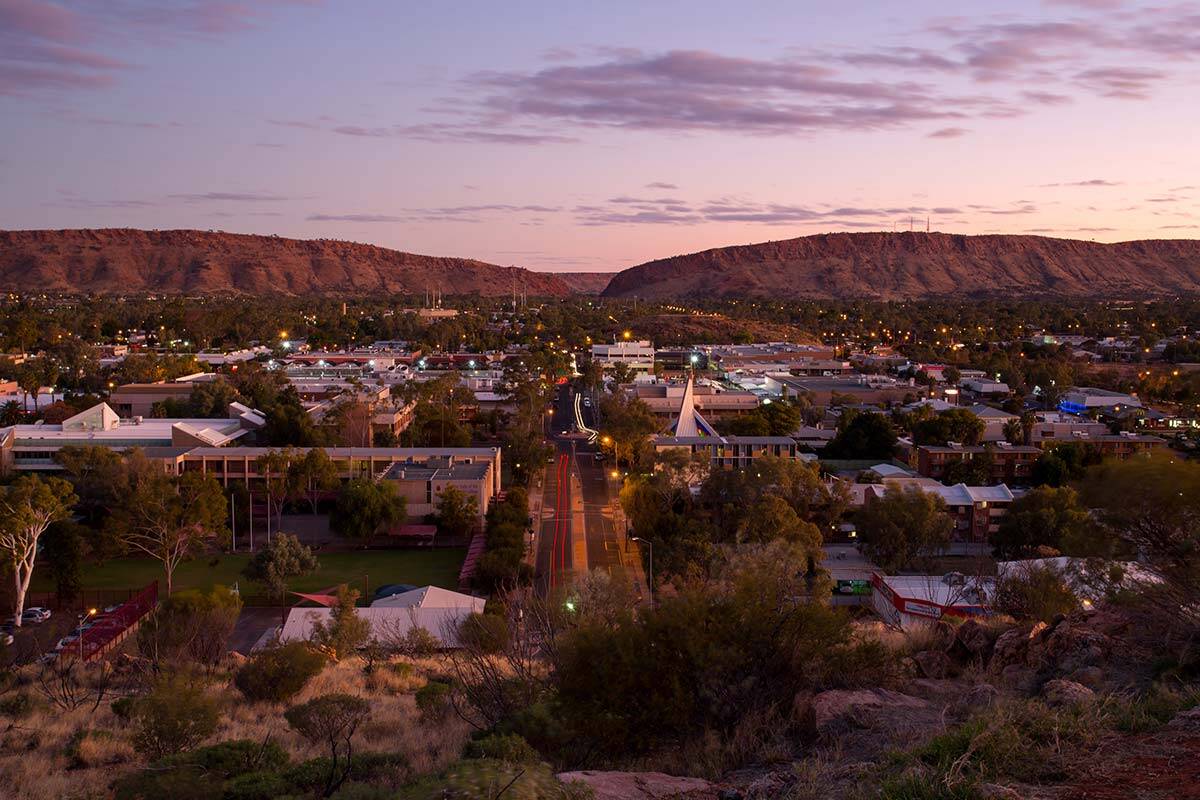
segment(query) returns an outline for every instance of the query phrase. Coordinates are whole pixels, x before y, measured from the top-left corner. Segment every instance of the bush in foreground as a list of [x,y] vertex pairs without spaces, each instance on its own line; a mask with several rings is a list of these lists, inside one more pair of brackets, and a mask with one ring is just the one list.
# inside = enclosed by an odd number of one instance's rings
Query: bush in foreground
[[264,651],[251,658],[235,675],[234,684],[246,698],[255,701],[284,702],[295,696],[317,675],[323,670],[327,662],[326,656],[302,642],[293,642]]

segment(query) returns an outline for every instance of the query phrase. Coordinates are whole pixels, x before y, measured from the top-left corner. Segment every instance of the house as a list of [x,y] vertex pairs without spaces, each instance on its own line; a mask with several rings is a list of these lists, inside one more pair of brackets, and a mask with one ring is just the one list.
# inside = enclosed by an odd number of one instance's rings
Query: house
[[959,386],[964,390],[972,393],[977,396],[1000,397],[1004,397],[1010,394],[1010,388],[1006,383],[996,380],[991,380],[984,378],[963,379]]
[[[983,486],[969,486],[962,483],[946,486],[930,478],[881,473],[883,484],[872,484],[863,497],[866,504],[880,500],[889,488],[905,489],[913,487],[942,499],[954,523],[951,545],[947,552],[951,554],[975,554],[982,548],[986,550],[991,536],[997,532],[1001,521],[1016,497],[1007,485]],[[887,469],[888,465],[877,465],[874,470]]]
[[985,425],[982,441],[987,442],[997,442],[1005,440],[1004,429],[1007,424],[1014,420],[1020,421],[1020,416],[983,404],[975,404],[966,409],[976,415]]

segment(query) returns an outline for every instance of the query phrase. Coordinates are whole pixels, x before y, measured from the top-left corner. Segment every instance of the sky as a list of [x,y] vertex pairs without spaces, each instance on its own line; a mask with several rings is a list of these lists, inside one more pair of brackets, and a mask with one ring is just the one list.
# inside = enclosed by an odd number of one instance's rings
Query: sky
[[585,2],[332,0],[0,0],[0,229],[100,227],[187,228],[360,241],[410,251],[558,271],[613,271],[652,259],[719,246],[784,239],[820,232],[925,229],[957,233],[1028,233],[1105,241],[1200,236],[1200,4],[1075,0],[855,2],[684,0]]

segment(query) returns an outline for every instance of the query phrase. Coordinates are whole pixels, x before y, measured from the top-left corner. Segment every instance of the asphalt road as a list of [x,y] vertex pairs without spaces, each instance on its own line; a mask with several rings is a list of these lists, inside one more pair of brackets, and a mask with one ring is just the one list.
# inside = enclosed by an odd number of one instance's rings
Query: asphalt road
[[[570,389],[563,387],[554,401],[549,431],[555,454],[545,467],[542,519],[538,523],[538,540],[536,546],[536,580],[539,590],[545,594],[568,585],[574,570],[606,569],[611,572],[622,565],[619,548],[624,545],[624,534],[615,530],[610,514],[613,500],[611,484],[606,476],[606,464],[596,460],[597,448],[575,434],[573,399]],[[594,427],[595,421],[591,407],[585,406],[583,410],[585,424]],[[581,554],[586,553],[586,563],[576,563],[577,542],[584,536]],[[572,478],[577,478],[580,490],[577,498]]]

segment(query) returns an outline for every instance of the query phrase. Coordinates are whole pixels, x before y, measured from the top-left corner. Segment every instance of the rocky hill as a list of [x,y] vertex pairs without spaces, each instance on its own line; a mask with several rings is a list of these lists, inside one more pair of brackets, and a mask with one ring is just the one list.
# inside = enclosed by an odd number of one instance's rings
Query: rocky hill
[[1146,240],[1112,244],[1024,235],[992,235],[970,236],[935,233],[906,232],[902,233],[832,233],[750,245],[725,247],[648,262],[617,273],[604,292],[604,296],[661,299],[694,297],[849,298],[907,299],[946,296],[1032,296],[1141,297],[1200,292],[1200,240]]
[[0,288],[22,290],[120,292],[255,293],[281,292],[289,294],[399,292],[418,294],[435,289],[447,294],[508,295],[516,288],[537,296],[564,296],[572,292],[567,284],[556,276],[465,259],[424,256],[338,240],[304,240],[190,230],[99,229],[0,231]]

